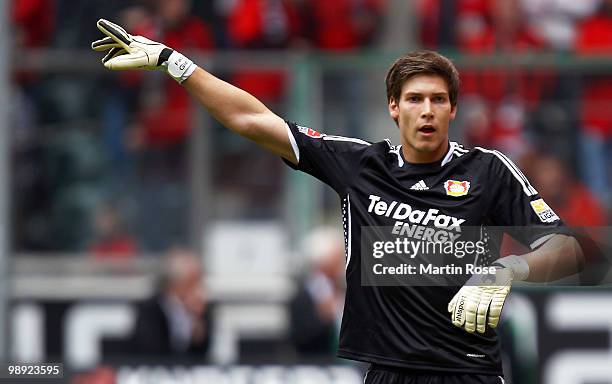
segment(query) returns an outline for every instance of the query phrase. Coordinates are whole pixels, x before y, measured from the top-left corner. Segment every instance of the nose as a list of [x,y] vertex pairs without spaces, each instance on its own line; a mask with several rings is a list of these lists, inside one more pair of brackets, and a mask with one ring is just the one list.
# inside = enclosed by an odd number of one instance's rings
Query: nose
[[423,103],[423,107],[421,115],[422,118],[428,119],[433,117],[433,113],[431,107],[431,101],[427,98],[426,97]]

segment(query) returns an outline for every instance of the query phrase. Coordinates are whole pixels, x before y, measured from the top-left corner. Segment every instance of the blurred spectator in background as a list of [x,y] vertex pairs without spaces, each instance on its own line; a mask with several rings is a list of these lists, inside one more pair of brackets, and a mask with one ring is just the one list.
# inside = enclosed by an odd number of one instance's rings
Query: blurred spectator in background
[[353,51],[368,46],[373,40],[380,27],[383,10],[386,5],[386,0],[338,0],[334,1],[320,0],[302,0],[303,6],[302,10],[305,23],[308,27],[305,31],[306,36],[311,40],[314,48],[325,51],[336,52],[342,52]]
[[[375,41],[381,28],[386,0],[302,0],[301,10],[304,21],[304,35],[314,49],[329,53],[341,54],[354,53],[372,46]],[[323,99],[321,103],[323,110],[323,130],[351,136],[363,136],[364,111],[368,110],[363,99],[368,92],[365,88],[364,73],[353,68],[344,67],[340,69],[330,69],[323,72],[321,82]]]
[[[485,108],[488,120],[486,125],[478,124],[479,129],[466,135],[470,145],[478,145],[497,148],[514,157],[518,156],[528,147],[523,130],[528,116],[543,98],[553,94],[555,82],[554,75],[548,71],[536,69],[480,69],[478,70],[463,70],[462,75],[462,92],[469,107]],[[527,21],[520,0],[459,0],[457,4],[457,21],[456,28],[458,49],[464,54],[523,54],[550,49]],[[472,113],[468,110],[466,114],[477,119],[480,113]],[[471,120],[465,128],[470,129]],[[475,123],[482,123],[481,119]]]
[[[583,85],[580,115],[580,163],[582,174],[589,187],[601,197],[608,208],[612,207],[612,166],[612,107],[612,76],[592,76],[583,77]],[[610,55],[612,51],[612,0],[603,0],[597,13],[586,19],[579,25],[575,47],[577,54],[582,55]]]
[[[294,4],[295,0],[236,0],[227,10],[227,28],[230,46],[237,49],[258,50],[286,49],[292,46],[297,40],[300,30],[300,17]],[[286,84],[286,74],[283,70],[273,69],[269,70],[244,68],[234,73],[230,82],[240,88],[252,94],[266,103],[279,103],[284,95]]]
[[458,46],[463,52],[476,54],[502,52],[506,53],[519,52],[523,53],[546,48],[545,44],[525,18],[525,13],[519,0],[458,0],[457,5],[457,30]]
[[125,231],[123,220],[119,211],[116,207],[111,204],[101,204],[95,211],[92,220],[92,225],[94,233],[93,240],[89,247],[89,252],[97,259],[112,259],[116,260],[121,259],[125,260],[130,259],[136,256],[138,251],[137,243],[134,237]]
[[454,29],[456,21],[456,0],[417,0],[411,2],[415,12],[419,21],[418,37],[423,48],[434,49],[454,48],[456,45],[456,34]]
[[87,249],[91,234],[90,219],[103,194],[103,186],[101,182],[104,166],[102,150],[92,131],[92,127],[87,124],[66,124],[55,129],[53,133],[47,132],[38,132],[33,146],[16,152],[13,159],[14,168],[12,172],[13,187],[14,211],[23,221],[14,234],[17,242],[24,249],[42,251],[70,251],[81,252]]
[[11,18],[14,29],[15,46],[23,48],[41,48],[47,46],[52,38],[55,25],[55,2],[51,0],[12,0],[11,9]]
[[[105,97],[104,122],[105,141],[109,144],[108,152],[113,154],[114,171],[111,176],[117,185],[116,189],[138,198],[137,226],[142,247],[149,251],[158,252],[175,243],[185,243],[188,232],[189,210],[189,138],[194,127],[195,112],[188,95],[176,82],[158,73],[131,73],[117,74],[120,86],[108,88],[113,95]],[[138,5],[125,8],[118,17],[133,33],[147,37],[186,52],[207,51],[214,48],[214,39],[209,27],[204,21],[191,13],[191,0],[152,0],[149,7]]]
[[86,49],[90,46],[91,42],[96,36],[96,30],[90,26],[96,22],[98,18],[114,18],[120,10],[144,3],[151,0],[87,0],[83,1],[67,0],[50,0],[54,5],[55,12],[51,14],[55,19],[55,27],[51,36],[53,36],[53,47],[61,49]]
[[[420,21],[420,39],[424,47],[433,49],[446,48],[453,48],[458,44],[465,44],[467,39],[469,44],[482,45],[482,39],[492,39],[491,30],[496,22],[492,10],[497,7],[506,8],[508,20],[512,18],[523,18],[522,23],[525,27],[525,31],[521,32],[522,38],[528,41],[535,38],[548,46],[561,50],[571,50],[575,34],[575,26],[576,20],[591,13],[599,0],[586,0],[580,1],[566,0],[418,0],[413,2]],[[462,32],[458,35],[457,28]]]
[[[584,185],[573,176],[569,168],[562,159],[554,155],[536,151],[530,151],[522,156],[520,160],[520,167],[544,200],[563,221],[575,231],[581,233],[591,227],[602,227],[609,224],[605,208],[594,194]],[[501,254],[521,254],[530,250],[506,234],[505,233],[502,244]],[[597,264],[597,267],[601,268],[601,264]]]
[[344,274],[344,240],[336,228],[328,227],[322,227],[312,231],[304,240],[303,245],[304,254],[307,259],[308,271],[299,284],[299,288],[290,305],[291,319],[291,340],[300,358],[329,359],[335,356],[344,300],[345,287],[343,278]]
[[590,227],[605,226],[608,222],[604,207],[588,188],[575,179],[562,161],[554,156],[533,152],[521,160],[522,168],[537,190],[547,203],[567,225],[577,227]]
[[596,9],[601,0],[521,0],[521,4],[532,28],[547,44],[556,50],[571,51],[576,37],[576,25],[577,21],[584,17],[591,15]]
[[202,262],[200,257],[193,252],[186,249],[176,248],[169,251],[164,261],[164,268],[158,292],[149,300],[145,302],[139,307],[133,340],[134,354],[146,357],[162,358],[164,362],[171,362],[175,359],[185,362],[185,359],[191,359],[195,362],[204,362],[209,346],[211,334],[210,313],[203,284]]
[[[11,165],[13,208],[19,214],[13,214],[14,222],[13,236],[16,244],[33,249],[44,248],[49,242],[45,234],[41,211],[49,204],[49,193],[50,185],[43,180],[40,164],[44,159],[43,144],[40,139],[40,124],[39,120],[40,108],[40,74],[15,67],[11,72],[11,79],[14,83],[9,108],[11,112],[9,124],[10,130],[12,157]],[[53,3],[49,0],[10,0],[11,46],[16,52],[47,47],[51,39],[54,25],[53,13],[54,15]],[[31,224],[37,222],[38,226]]]
[[[218,186],[219,192],[215,198],[214,208],[216,216],[233,217],[240,215],[259,218],[268,218],[277,216],[279,211],[278,201],[281,197],[279,193],[283,188],[282,166],[276,159],[261,151],[253,150],[254,144],[232,134],[215,122],[215,161],[220,166],[214,167],[214,184]],[[300,38],[301,19],[296,6],[296,0],[238,0],[224,3],[223,9],[228,48],[237,50],[252,52],[261,51],[281,53],[299,44]],[[252,94],[275,111],[282,112],[287,107],[289,78],[287,63],[275,61],[254,63],[237,59],[233,62],[239,65],[227,68],[228,72],[224,73],[229,82]]]
[[[173,145],[183,143],[189,135],[193,124],[192,118],[193,112],[189,98],[177,83],[164,77],[160,77],[154,81],[142,82],[139,117],[137,124],[141,135],[133,138],[133,145],[143,145],[153,147],[169,147]],[[125,25],[132,28],[134,34],[141,35],[163,43],[182,51],[211,50],[214,46],[214,39],[208,26],[199,18],[191,14],[191,0],[154,0],[154,13],[149,17],[142,13],[137,15],[125,13],[126,18],[133,17],[132,22]],[[134,72],[133,76],[139,75]]]

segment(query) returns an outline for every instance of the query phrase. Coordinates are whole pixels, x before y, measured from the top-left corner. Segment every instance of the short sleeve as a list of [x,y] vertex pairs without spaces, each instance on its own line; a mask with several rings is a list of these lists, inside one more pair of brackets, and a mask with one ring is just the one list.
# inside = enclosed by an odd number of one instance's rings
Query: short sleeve
[[496,225],[506,227],[509,234],[524,245],[534,249],[543,243],[554,234],[560,233],[569,234],[562,221],[541,197],[522,172],[509,158],[500,152],[487,150],[492,156],[489,172],[489,177],[492,196],[492,201],[489,219]]
[[343,193],[350,183],[354,175],[358,172],[361,160],[370,143],[361,139],[323,134],[311,128],[300,126],[291,122],[287,122],[288,135],[296,158],[298,162],[297,166],[285,160],[285,163],[294,169],[302,171],[313,176],[329,185],[338,193]]

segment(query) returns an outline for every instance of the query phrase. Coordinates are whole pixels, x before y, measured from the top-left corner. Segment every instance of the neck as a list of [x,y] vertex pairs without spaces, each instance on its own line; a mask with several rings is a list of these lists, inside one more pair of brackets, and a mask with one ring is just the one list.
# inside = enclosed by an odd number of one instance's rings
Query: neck
[[449,146],[448,140],[445,140],[438,148],[433,151],[419,151],[415,148],[409,145],[403,143],[402,148],[402,153],[405,159],[408,163],[412,163],[416,164],[421,163],[433,163],[439,161],[444,157],[448,150]]

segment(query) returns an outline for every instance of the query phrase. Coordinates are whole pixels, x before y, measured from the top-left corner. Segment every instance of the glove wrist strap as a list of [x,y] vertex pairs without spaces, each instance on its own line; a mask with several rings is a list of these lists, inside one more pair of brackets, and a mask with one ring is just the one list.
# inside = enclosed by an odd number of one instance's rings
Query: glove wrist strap
[[178,82],[181,83],[187,79],[195,70],[198,66],[185,56],[180,53],[176,51],[172,51],[167,60],[162,65],[165,69],[168,74]]
[[519,256],[511,255],[501,258],[494,263],[493,262],[493,266],[498,265],[505,268],[512,270],[513,274],[513,279],[517,281],[523,281],[527,279],[529,275],[529,265],[525,259]]

